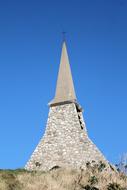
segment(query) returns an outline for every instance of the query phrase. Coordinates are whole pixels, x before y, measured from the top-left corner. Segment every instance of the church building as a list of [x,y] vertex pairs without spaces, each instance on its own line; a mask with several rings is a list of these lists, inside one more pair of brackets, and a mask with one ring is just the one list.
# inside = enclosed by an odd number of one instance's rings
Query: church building
[[76,169],[81,168],[85,169],[87,163],[97,163],[102,162],[108,165],[108,162],[100,151],[96,146],[91,140],[88,135],[85,123],[83,116],[83,110],[78,101],[76,95],[72,77],[67,50],[66,44],[63,40],[61,57],[59,70],[56,88],[55,96],[53,100],[49,104],[49,113],[45,133],[27,163],[24,169],[31,170],[36,170],[47,171],[53,168],[57,167],[66,168],[68,167]]

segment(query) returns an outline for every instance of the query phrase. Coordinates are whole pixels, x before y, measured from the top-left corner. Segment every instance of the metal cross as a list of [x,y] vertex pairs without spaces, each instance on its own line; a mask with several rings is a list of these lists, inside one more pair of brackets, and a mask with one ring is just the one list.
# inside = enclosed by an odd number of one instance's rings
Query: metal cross
[[66,32],[63,31],[62,33],[63,41],[67,40],[66,39]]

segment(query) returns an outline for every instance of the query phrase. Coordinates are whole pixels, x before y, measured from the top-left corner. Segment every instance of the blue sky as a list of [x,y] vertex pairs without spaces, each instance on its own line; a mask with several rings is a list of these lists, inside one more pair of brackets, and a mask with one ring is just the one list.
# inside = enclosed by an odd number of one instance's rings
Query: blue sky
[[68,50],[78,101],[84,109],[84,116],[88,132],[91,138],[102,151],[110,162],[117,163],[121,154],[127,152],[127,0],[45,0],[0,0],[0,168],[16,168],[23,167],[44,133],[47,118],[49,109],[47,105],[54,95],[57,76],[60,59],[62,36],[62,30],[67,32],[66,38]]

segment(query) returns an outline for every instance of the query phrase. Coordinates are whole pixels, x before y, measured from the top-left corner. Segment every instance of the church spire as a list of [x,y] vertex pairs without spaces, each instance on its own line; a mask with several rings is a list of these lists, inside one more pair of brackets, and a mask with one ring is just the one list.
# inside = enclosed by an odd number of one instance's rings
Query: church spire
[[59,70],[57,82],[55,97],[50,103],[51,106],[57,104],[67,102],[75,102],[76,100],[76,96],[74,88],[73,81],[72,77],[71,70],[69,62],[67,50],[65,41],[63,41],[61,57],[60,65]]

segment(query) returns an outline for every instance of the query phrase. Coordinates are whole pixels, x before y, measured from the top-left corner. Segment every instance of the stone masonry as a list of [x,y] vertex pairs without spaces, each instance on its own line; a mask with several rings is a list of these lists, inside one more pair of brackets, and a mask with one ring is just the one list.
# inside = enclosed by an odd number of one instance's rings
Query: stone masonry
[[31,157],[25,168],[29,170],[41,170],[46,171],[56,166],[63,167],[81,168],[85,168],[87,162],[93,162],[93,161],[97,162],[101,161],[105,163],[108,163],[102,154],[95,145],[89,138],[87,134],[86,127],[83,119],[82,112],[78,110],[75,103],[71,103],[69,104],[61,105],[53,107],[50,108],[49,116],[48,118],[46,130],[44,136],[41,140]]

